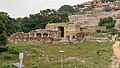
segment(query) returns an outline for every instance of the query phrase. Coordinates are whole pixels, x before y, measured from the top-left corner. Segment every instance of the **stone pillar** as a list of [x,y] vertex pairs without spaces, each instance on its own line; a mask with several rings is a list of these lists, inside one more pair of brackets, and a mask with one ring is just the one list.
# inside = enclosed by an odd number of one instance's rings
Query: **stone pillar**
[[41,37],[43,37],[43,33],[41,33]]
[[56,39],[56,35],[57,35],[55,32],[55,37]]
[[36,38],[37,37],[35,32],[34,34],[34,38]]
[[48,32],[48,37],[50,37],[50,34]]

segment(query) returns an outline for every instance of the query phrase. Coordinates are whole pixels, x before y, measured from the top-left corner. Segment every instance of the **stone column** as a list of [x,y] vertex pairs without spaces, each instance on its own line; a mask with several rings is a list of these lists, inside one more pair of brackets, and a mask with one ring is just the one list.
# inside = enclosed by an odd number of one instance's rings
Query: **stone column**
[[43,37],[43,33],[41,33],[41,37]]
[[48,32],[48,37],[50,37],[50,34]]
[[56,36],[57,34],[55,32],[55,38],[58,38]]
[[35,32],[34,34],[34,38],[36,38],[37,37]]

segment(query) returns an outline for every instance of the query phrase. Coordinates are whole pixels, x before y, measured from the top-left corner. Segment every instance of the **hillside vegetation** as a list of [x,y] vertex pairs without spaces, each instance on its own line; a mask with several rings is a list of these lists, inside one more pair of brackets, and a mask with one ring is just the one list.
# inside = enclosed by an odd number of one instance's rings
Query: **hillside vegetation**
[[82,42],[84,43],[73,44],[69,45],[71,44],[41,44],[25,43],[17,43],[15,44],[11,43],[7,45],[10,47],[8,47],[6,52],[2,53],[1,52],[0,59],[0,68],[14,68],[13,63],[17,63],[19,62],[18,55],[19,52],[23,52],[24,54],[24,59],[23,64],[26,66],[23,68],[59,68],[60,66],[60,55],[59,50],[61,49],[65,51],[63,54],[64,66],[64,68],[75,68],[73,67],[80,68],[108,68],[111,64],[112,50],[111,45],[114,43],[107,42],[103,43],[91,42]]
[[[61,22],[63,23],[67,23],[69,22],[68,17],[68,15],[77,14],[95,13],[104,12],[116,11],[120,9],[120,1],[118,0],[97,0],[95,1],[96,0],[92,1],[86,2],[82,4],[73,5],[75,6],[65,5],[61,6],[58,10],[52,9],[50,9],[40,10],[40,12],[33,14],[29,14],[31,15],[21,18],[22,17],[16,18],[14,18],[10,17],[8,13],[4,12],[0,12],[0,33],[1,31],[0,39],[1,43],[0,41],[0,46],[4,46],[8,43],[6,42],[7,37],[11,36],[13,33],[20,32],[24,32],[26,33],[32,31],[30,30],[40,29],[44,29],[48,23],[57,23]],[[100,10],[99,10],[95,8],[100,8]],[[109,26],[111,26],[110,24]]]

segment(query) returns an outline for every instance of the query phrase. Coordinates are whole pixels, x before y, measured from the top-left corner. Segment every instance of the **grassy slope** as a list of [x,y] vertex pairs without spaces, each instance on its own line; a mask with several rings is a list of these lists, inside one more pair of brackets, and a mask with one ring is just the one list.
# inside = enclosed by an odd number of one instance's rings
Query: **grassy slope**
[[[75,68],[73,67],[82,68],[108,68],[109,64],[110,66],[112,54],[112,50],[111,45],[114,43],[107,43],[109,42],[104,43],[90,42],[84,42],[82,43],[74,44],[70,45],[66,44],[58,44],[60,45],[54,44],[56,45],[50,44],[39,44],[25,43],[9,44],[11,49],[12,48],[13,48],[20,51],[20,52],[24,52],[24,62],[23,62],[25,66],[24,68],[60,68],[60,56],[59,49],[61,49],[65,51],[64,56],[64,68]],[[19,62],[18,57],[18,55],[14,55],[14,57],[9,58],[6,60],[4,60],[0,59],[0,64],[3,64],[1,65],[0,66],[0,68],[3,67],[10,68],[14,68],[9,66],[12,66],[12,63]],[[65,59],[69,57],[73,57],[77,58],[73,60],[67,60]],[[99,55],[97,54],[98,50],[100,52]],[[3,53],[0,57],[1,57],[5,54]],[[49,60],[49,62],[46,61]],[[2,58],[5,59],[7,58]]]

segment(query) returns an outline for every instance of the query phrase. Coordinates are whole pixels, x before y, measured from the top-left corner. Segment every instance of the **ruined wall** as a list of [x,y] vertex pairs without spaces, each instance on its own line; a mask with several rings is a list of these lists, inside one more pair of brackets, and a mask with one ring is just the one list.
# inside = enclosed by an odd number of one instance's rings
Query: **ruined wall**
[[96,32],[98,30],[102,31],[106,31],[106,27],[104,26],[82,26],[81,29],[82,32]]
[[[120,18],[120,10],[118,11],[105,12],[90,14],[86,14],[76,15],[72,15],[68,16],[70,22],[74,23],[80,26],[77,27],[82,26],[98,26],[98,24],[100,20],[100,18],[114,17],[113,18],[114,20],[118,20],[116,19]],[[116,25],[116,27],[117,27],[117,26]]]
[[57,24],[48,24],[46,27],[46,29],[49,29],[55,31],[60,31],[59,28],[59,27],[63,27],[64,29],[64,37],[65,37],[70,34],[74,33],[76,30],[75,24],[73,23],[69,24],[71,23],[66,24],[68,23],[61,23]]
[[32,31],[28,33],[24,33],[22,32],[16,33],[12,35],[10,35],[12,36],[7,39],[11,42],[25,42],[38,43],[52,43],[54,40],[55,35],[56,33],[57,37],[59,37],[57,36],[61,34],[57,31],[53,31],[44,29],[39,29]]

